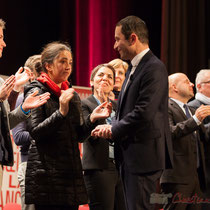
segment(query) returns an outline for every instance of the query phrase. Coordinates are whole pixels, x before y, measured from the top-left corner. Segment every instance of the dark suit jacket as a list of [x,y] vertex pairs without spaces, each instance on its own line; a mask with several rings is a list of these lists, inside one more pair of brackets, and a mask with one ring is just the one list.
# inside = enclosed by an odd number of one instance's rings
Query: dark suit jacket
[[[208,160],[208,164],[210,167],[210,116],[207,116],[203,121],[203,123],[206,129],[205,137],[203,137],[207,140],[205,142],[204,140],[204,144],[205,156],[206,160]],[[202,105],[208,105],[196,99],[192,100],[187,104],[195,109],[199,108]],[[206,165],[207,167],[207,162]]]
[[[205,159],[206,167],[206,174],[207,180],[208,184],[207,182],[208,187],[210,183],[209,176],[210,178],[210,116],[207,116],[203,121],[204,125],[206,129],[206,132],[204,138],[207,140],[203,142],[204,146]],[[207,105],[196,99],[193,100],[188,103],[188,105],[196,109],[200,107],[202,105]],[[210,191],[210,189],[206,189],[209,191]]]
[[[127,87],[122,99],[122,92],[119,97],[118,102],[117,120],[113,122],[112,131],[113,138],[115,142],[115,158],[118,164],[120,164],[124,162],[131,172],[136,173],[146,173],[164,169],[166,167],[171,167],[172,157],[172,147],[168,119],[168,77],[166,69],[163,63],[150,51],[144,55],[144,56],[136,68],[135,72],[127,86]],[[122,88],[123,91],[125,83]]]
[[[109,144],[108,140],[100,138],[94,139],[96,138],[89,137],[83,144],[83,153],[82,162],[83,170],[96,169],[104,169],[108,168],[109,150]],[[90,124],[89,129],[93,130],[96,126],[102,124],[106,124],[106,120],[97,120],[94,125],[88,123],[89,119],[89,116],[92,112],[98,105],[98,104],[93,95],[91,95],[87,98],[82,100],[82,109],[86,124]],[[113,110],[116,111],[116,102],[114,101],[110,101],[112,102]]]
[[[201,105],[208,105],[206,104],[205,104],[200,101],[196,99],[193,100],[188,103],[188,105],[194,108],[195,109],[199,108]],[[210,116],[207,116],[203,121],[203,123],[207,125],[208,124],[210,123]]]
[[20,106],[14,110],[10,112],[8,112],[6,108],[7,106],[7,101],[3,101],[5,102],[1,102],[0,111],[0,130],[1,128],[0,135],[0,147],[2,148],[0,151],[0,163],[1,165],[5,165],[12,166],[14,163],[13,150],[11,138],[10,133],[10,129],[13,128],[19,123],[27,119],[30,115],[25,115],[22,111],[20,107]]
[[[173,146],[174,168],[172,169],[165,170],[161,178],[161,183],[172,183],[187,184],[191,182],[193,175],[197,174],[197,163],[196,146],[195,135],[194,131],[198,132],[197,133],[197,137],[199,137],[200,133],[206,131],[202,124],[199,127],[192,117],[188,119],[185,114],[176,102],[170,99],[169,102],[169,120],[172,138]],[[198,138],[198,144],[200,152],[200,177],[201,185],[205,187],[205,173],[204,154],[204,150],[202,140]],[[196,110],[190,108],[191,113],[194,114]]]

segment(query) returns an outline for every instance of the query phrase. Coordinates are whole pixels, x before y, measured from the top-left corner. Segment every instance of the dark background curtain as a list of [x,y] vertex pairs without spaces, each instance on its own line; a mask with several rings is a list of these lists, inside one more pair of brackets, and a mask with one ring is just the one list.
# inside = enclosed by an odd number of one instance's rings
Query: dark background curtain
[[178,0],[174,1],[168,0],[109,0],[44,0],[29,1],[27,0],[13,1],[1,0],[0,3],[0,17],[6,21],[5,39],[7,46],[4,50],[3,56],[0,60],[0,74],[10,75],[15,73],[20,66],[23,66],[25,61],[29,56],[40,53],[43,46],[49,42],[59,40],[68,42],[71,45],[74,57],[74,61],[73,72],[71,78],[73,85],[89,86],[89,78],[91,70],[96,66],[102,63],[108,62],[119,55],[113,50],[115,24],[122,18],[128,15],[135,15],[140,17],[146,22],[149,29],[150,37],[150,47],[153,52],[164,61],[168,69],[169,73],[180,71],[188,74],[193,79],[196,73],[201,68],[207,68],[208,58],[210,58],[209,28],[209,12],[210,4],[208,0]]
[[177,72],[183,72],[194,82],[196,74],[199,70],[204,68],[208,68],[208,58],[210,58],[210,50],[209,48],[210,44],[209,31],[210,18],[209,13],[210,5],[208,0],[177,0],[173,1],[169,0],[162,0],[162,26],[161,49],[161,58],[166,65],[168,70],[169,74]]
[[160,39],[161,17],[161,0],[152,1],[152,0],[143,1],[135,0],[59,0],[44,0],[28,1],[24,0],[11,2],[6,0],[0,2],[0,18],[3,18],[6,22],[5,39],[7,46],[3,52],[3,56],[0,60],[0,74],[10,75],[15,73],[19,66],[23,66],[25,61],[29,56],[40,53],[43,46],[49,42],[59,40],[66,41],[71,45],[74,57],[74,61],[73,72],[71,78],[73,85],[89,86],[89,80],[90,72],[96,65],[107,62],[119,56],[113,49],[115,24],[122,18],[128,15],[136,15],[145,20],[148,25],[151,34],[150,41],[152,50],[159,56],[160,54]]

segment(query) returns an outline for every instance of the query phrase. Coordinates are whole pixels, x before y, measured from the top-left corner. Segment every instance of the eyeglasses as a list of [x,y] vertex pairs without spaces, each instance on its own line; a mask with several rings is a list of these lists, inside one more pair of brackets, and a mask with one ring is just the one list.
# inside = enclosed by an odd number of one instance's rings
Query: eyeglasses
[[203,82],[200,84],[210,84],[210,79],[209,81]]

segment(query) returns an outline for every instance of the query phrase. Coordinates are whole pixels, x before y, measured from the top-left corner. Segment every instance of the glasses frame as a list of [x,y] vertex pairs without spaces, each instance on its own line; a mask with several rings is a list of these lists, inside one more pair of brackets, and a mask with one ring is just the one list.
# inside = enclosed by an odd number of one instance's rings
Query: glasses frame
[[210,79],[209,81],[203,82],[200,83],[202,84],[210,84]]

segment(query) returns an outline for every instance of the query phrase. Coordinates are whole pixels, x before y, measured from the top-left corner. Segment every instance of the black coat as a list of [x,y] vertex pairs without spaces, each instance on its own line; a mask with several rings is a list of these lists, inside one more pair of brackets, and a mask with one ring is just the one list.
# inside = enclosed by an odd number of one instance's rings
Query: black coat
[[77,205],[87,203],[87,198],[86,191],[83,179],[82,169],[79,150],[77,141],[82,139],[83,135],[84,123],[80,105],[81,105],[80,98],[76,93],[70,102],[68,115],[64,118],[59,111],[59,98],[56,96],[40,82],[34,81],[26,88],[25,93],[27,94],[35,89],[39,89],[39,94],[46,92],[50,92],[51,94],[50,98],[47,103],[40,107],[32,110],[31,117],[29,121],[29,127],[30,133],[35,142],[30,149],[26,175],[26,203],[56,205]]
[[[102,169],[107,169],[108,167],[109,153],[109,143],[107,139],[99,138],[94,138],[90,136],[83,144],[83,155],[82,162],[83,170]],[[82,109],[84,116],[85,119],[88,125],[90,115],[93,111],[98,105],[97,101],[96,100],[93,96],[94,95],[91,95],[87,98],[82,100]],[[100,120],[98,120],[94,123],[94,127],[90,127],[91,130],[98,125],[105,124],[107,122],[103,119]],[[111,100],[112,104],[113,110],[116,111],[116,102]]]

